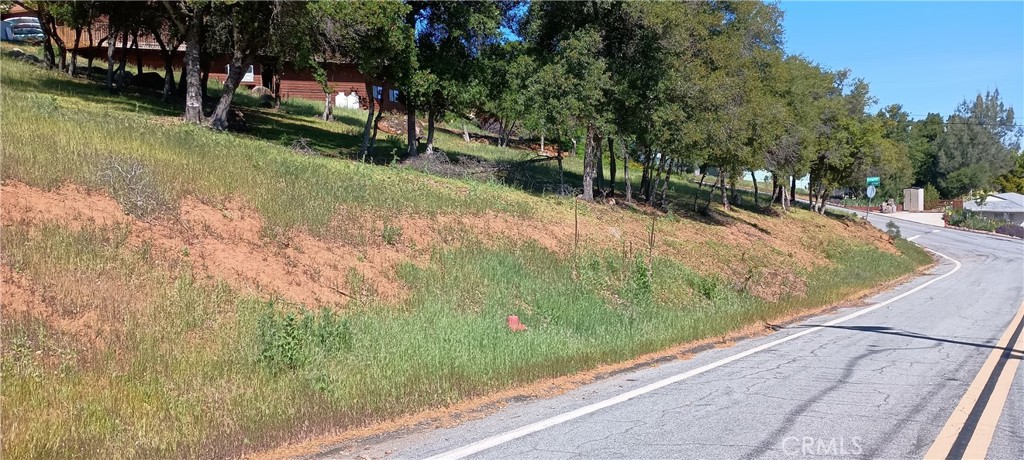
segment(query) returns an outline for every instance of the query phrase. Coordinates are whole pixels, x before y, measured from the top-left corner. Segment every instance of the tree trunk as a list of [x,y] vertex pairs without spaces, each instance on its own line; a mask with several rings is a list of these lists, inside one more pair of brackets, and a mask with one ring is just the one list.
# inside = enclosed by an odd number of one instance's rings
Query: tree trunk
[[378,129],[380,121],[384,113],[383,102],[374,119],[373,123],[372,134],[370,138],[368,151],[372,152],[374,148],[378,133]]
[[545,149],[545,137],[542,133],[540,140],[540,152],[541,154],[546,156]]
[[796,197],[796,176],[794,175],[790,177],[791,181],[790,189],[790,193],[789,195],[791,199],[795,199]]
[[205,53],[200,53],[200,60],[201,71],[200,82],[200,87],[203,101],[208,100],[208,91],[209,87],[208,82],[210,73],[211,61]]
[[[56,65],[56,60],[51,36],[50,32],[46,29],[44,36],[43,49],[44,47],[44,62],[48,70],[52,70]],[[43,28],[48,28],[48,25],[42,24]]]
[[[498,147],[504,147],[504,143],[506,128],[504,119],[499,117],[498,124],[499,124],[498,129],[499,130],[498,135]],[[428,117],[429,119],[429,114]]]
[[107,39],[107,57],[108,65],[106,83],[107,88],[110,93],[114,92],[113,82],[114,68],[114,54],[116,45],[117,37],[116,33],[111,33]]
[[731,210],[727,188],[727,175],[724,171],[720,169],[720,187],[723,209],[727,211]]
[[435,110],[432,106],[428,111],[427,141],[426,149],[426,153],[430,155],[434,153],[433,145],[435,126]]
[[559,173],[559,186],[558,195],[562,195],[565,188],[564,181],[563,156],[564,151],[563,153],[560,149],[556,154],[557,161]]
[[813,186],[814,182],[812,177],[808,183],[808,205],[810,210],[814,212],[814,188]]
[[60,55],[58,70],[65,71],[67,68],[67,52],[66,45],[57,33],[55,21],[52,26],[53,32],[54,42],[57,46],[57,50]]
[[173,61],[173,52],[169,50],[160,33],[154,33],[153,36],[159,47],[164,61],[164,68],[165,74],[164,81],[164,85],[161,98],[162,102],[167,102],[171,99],[171,94],[174,88]]
[[598,192],[604,197],[607,194],[605,188],[604,179],[603,156],[603,144],[601,136],[597,135],[594,142],[596,169],[597,167],[596,176],[596,183]]
[[186,84],[185,103],[185,121],[198,124],[203,122],[202,97],[200,70],[201,65],[200,60],[201,41],[203,28],[203,17],[201,13],[197,12],[190,18],[186,33],[185,69],[181,77]]
[[776,172],[771,172],[772,182],[772,199],[768,206],[772,206],[777,201],[781,201],[781,192],[778,180],[778,176]]
[[364,126],[363,137],[360,153],[360,157],[364,162],[369,152],[371,130],[374,128],[374,119],[375,101],[372,95],[372,87],[370,81],[365,82],[366,93],[369,95],[367,105],[368,103],[368,116]]
[[332,101],[331,92],[325,92],[325,107],[320,119],[324,121],[333,121],[333,105]]
[[632,188],[629,173],[629,159],[628,150],[629,152],[628,145],[623,147],[623,166],[624,170],[623,174],[624,190],[625,199],[627,203],[632,202]]
[[283,76],[283,64],[279,62],[275,65],[272,80],[272,89],[274,96],[274,110],[279,112],[282,100],[281,89],[281,84]]
[[673,167],[675,163],[674,159],[670,158],[668,163],[665,177],[663,183],[662,182],[661,196],[659,200],[659,206],[663,208],[667,208],[667,193],[672,172]]
[[[37,15],[44,37],[43,45],[44,51],[44,61],[47,69],[52,70],[57,64],[56,56],[54,50],[55,39],[59,38],[55,36],[55,29],[53,26],[53,18],[45,9],[45,5],[39,5],[37,11]],[[59,70],[65,70],[62,66]]]
[[596,135],[596,126],[588,125],[585,140],[584,153],[583,186],[582,199],[586,201],[593,201],[594,197],[594,179],[596,174],[595,153],[594,143]]
[[617,163],[613,148],[614,146],[613,137],[609,136],[608,139],[608,144],[610,165],[609,170],[610,179],[609,184],[609,196],[614,196],[615,192],[615,181],[616,175]]
[[787,187],[784,185],[780,185],[781,201],[783,210],[788,212],[790,207],[788,194],[787,193]]
[[704,213],[708,213],[710,209],[710,204],[712,201],[715,190],[720,184],[723,188],[722,192],[724,196],[724,182],[723,175],[720,171],[718,176],[715,181],[712,185],[709,191],[709,195],[704,208]]
[[644,197],[647,189],[647,184],[649,180],[649,166],[650,156],[648,151],[646,155],[642,164],[643,168],[642,170],[641,181],[639,185],[640,189],[639,194]]
[[415,106],[410,102],[407,106],[407,157],[411,158],[418,156],[418,140],[416,134],[416,123]]
[[706,166],[701,166],[701,177],[698,186],[697,190],[695,192],[693,204],[693,209],[695,213],[699,210],[697,206],[699,197],[705,180],[707,175],[706,170]]
[[653,179],[651,181],[651,186],[647,198],[647,202],[655,206],[658,206],[657,197],[657,193],[660,187],[663,173],[667,160],[666,156],[662,154],[658,158],[656,167],[654,171]]
[[81,26],[75,29],[75,37],[74,41],[73,48],[70,53],[70,61],[67,68],[68,70],[68,75],[74,76],[77,70],[78,49],[80,45],[82,30]]
[[174,92],[175,86],[173,62],[173,53],[169,52],[164,55],[164,68],[165,72],[164,85],[162,92],[162,96],[161,100],[164,102],[169,102],[172,98]]
[[141,52],[139,46],[138,40],[139,32],[135,31],[134,33],[132,47],[135,51],[136,62],[137,70],[137,75],[141,75],[144,71],[143,66],[143,62]]
[[122,47],[122,53],[120,57],[117,71],[114,76],[120,76],[120,80],[118,83],[119,90],[123,90],[125,85],[125,74],[129,50],[129,43],[130,35],[126,31],[123,36]]
[[[186,98],[187,86],[187,69],[188,63],[184,62],[185,67],[183,69],[180,73],[176,89],[176,93],[177,97],[182,98]],[[186,55],[187,57],[187,50]]]
[[754,200],[755,209],[760,208],[759,200],[758,181],[755,174],[755,170],[751,169],[752,181],[753,182]]
[[229,128],[228,121],[232,100],[235,91],[245,74],[247,69],[244,64],[244,55],[236,50],[233,54],[228,73],[223,86],[223,92],[214,111],[209,120],[209,126],[214,129],[221,130],[225,130]]
[[88,67],[86,73],[87,77],[91,77],[92,74],[93,56],[92,48],[94,47],[94,38],[92,32],[92,27],[90,26],[87,30],[87,34],[89,47],[90,51],[87,58],[87,65]]

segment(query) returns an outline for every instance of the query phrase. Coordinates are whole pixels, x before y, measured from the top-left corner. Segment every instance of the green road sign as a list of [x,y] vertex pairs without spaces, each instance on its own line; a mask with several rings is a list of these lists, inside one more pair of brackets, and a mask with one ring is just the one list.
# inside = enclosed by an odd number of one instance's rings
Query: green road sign
[[879,186],[880,184],[880,177],[876,176],[872,176],[874,177],[867,177],[866,181],[866,185],[871,186]]

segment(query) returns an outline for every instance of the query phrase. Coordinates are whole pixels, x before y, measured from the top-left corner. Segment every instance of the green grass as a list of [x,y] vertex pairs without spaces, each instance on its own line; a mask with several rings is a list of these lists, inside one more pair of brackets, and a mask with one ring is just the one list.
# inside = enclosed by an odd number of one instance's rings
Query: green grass
[[[98,173],[111,159],[141,162],[152,175],[154,192],[172,203],[189,194],[216,203],[233,196],[242,196],[264,216],[272,233],[302,227],[320,235],[339,208],[432,215],[443,213],[477,213],[497,211],[525,214],[532,212],[524,197],[495,182],[454,182],[438,178],[427,181],[422,173],[404,169],[384,169],[362,163],[295,154],[285,147],[250,136],[217,133],[201,127],[182,124],[164,117],[177,114],[177,108],[149,99],[126,95],[112,96],[94,85],[4,59],[2,107],[4,179],[16,178],[36,187],[52,188],[69,181],[100,189],[106,188]],[[299,115],[273,114],[265,116],[286,119],[288,123],[319,129],[326,124],[339,139],[355,136],[353,129],[341,123],[327,124]]]
[[[2,364],[4,457],[45,458],[80,455],[121,458],[222,456],[270,446],[299,435],[383,419],[548,377],[570,374],[684,342],[721,335],[757,321],[838,300],[852,292],[912,271],[916,260],[858,246],[835,245],[829,252],[833,267],[809,273],[809,296],[768,304],[715,278],[703,277],[672,260],[656,258],[650,279],[645,261],[600,252],[584,254],[576,264],[531,244],[508,243],[499,247],[470,246],[435,251],[428,266],[405,265],[399,272],[413,293],[402,305],[381,305],[369,299],[338,314],[238,295],[225,285],[197,283],[188,266],[161,270],[144,250],[125,245],[123,228],[87,227],[77,231],[51,225],[34,232],[26,225],[7,225],[2,238],[8,265],[36,282],[40,293],[61,311],[94,310],[109,327],[94,344],[30,315],[5,315]],[[506,330],[504,318],[517,313],[530,330],[519,334]],[[82,280],[99,281],[100,288],[81,288]],[[117,292],[144,292],[125,297]]]
[[[744,326],[826,304],[906,273],[931,259],[918,248],[900,241],[901,254],[884,253],[868,245],[830,240],[825,253],[831,264],[803,273],[809,294],[766,303],[723,277],[701,275],[678,260],[656,256],[652,262],[587,245],[576,257],[558,255],[527,238],[431,246],[428,260],[402,264],[396,274],[408,288],[409,296],[396,304],[359,296],[339,311],[244,295],[186,262],[156,260],[146,244],[129,244],[129,226],[71,228],[61,225],[5,221],[0,237],[4,265],[26,280],[44,306],[5,306],[0,324],[3,457],[204,458],[236,455],[300,438],[443,405],[552,376],[566,375],[693,340],[719,336]],[[3,59],[0,89],[3,177],[47,189],[71,182],[108,191],[124,205],[139,196],[170,207],[189,194],[215,204],[237,196],[260,212],[271,235],[301,227],[327,238],[340,209],[361,211],[381,217],[380,241],[398,247],[411,237],[389,219],[397,215],[510,213],[521,217],[563,215],[571,200],[542,198],[499,182],[443,179],[399,167],[385,167],[330,157],[299,155],[288,148],[297,137],[306,137],[325,155],[350,149],[360,123],[358,111],[341,111],[333,124],[316,121],[317,104],[290,100],[281,112],[260,111],[246,94],[238,97],[255,129],[246,134],[219,133],[173,121],[178,109],[137,95],[110,95],[94,85]],[[479,144],[465,145],[458,136],[441,134],[437,144],[449,153],[510,162],[526,153]],[[109,165],[143,165],[142,179],[109,180]],[[706,257],[721,257],[732,249],[726,242],[708,240]],[[507,315],[518,314],[530,330],[512,334],[504,324]],[[794,211],[794,224],[820,224],[823,217]],[[674,197],[692,193],[693,184],[681,179],[672,183]],[[679,222],[678,214],[659,219],[659,229]],[[581,172],[578,158],[565,161],[571,175]],[[756,276],[756,261],[735,258]],[[381,155],[401,141],[384,139]],[[793,235],[814,245],[820,235]],[[545,163],[536,174],[550,174],[553,166]],[[677,244],[659,233],[659,245]]]

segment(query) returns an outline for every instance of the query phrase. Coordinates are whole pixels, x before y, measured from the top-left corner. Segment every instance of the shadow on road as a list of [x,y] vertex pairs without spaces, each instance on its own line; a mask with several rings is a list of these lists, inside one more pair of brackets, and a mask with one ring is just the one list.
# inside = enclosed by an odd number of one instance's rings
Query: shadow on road
[[933,341],[937,342],[1006,351],[1012,354],[1016,354],[1015,358],[1020,359],[1024,358],[1024,350],[1019,350],[1007,347],[1000,347],[993,345],[981,343],[969,342],[938,337],[934,337],[896,329],[884,326],[857,326],[821,325],[807,324],[799,327],[820,327],[864,332],[868,332],[913,338]]

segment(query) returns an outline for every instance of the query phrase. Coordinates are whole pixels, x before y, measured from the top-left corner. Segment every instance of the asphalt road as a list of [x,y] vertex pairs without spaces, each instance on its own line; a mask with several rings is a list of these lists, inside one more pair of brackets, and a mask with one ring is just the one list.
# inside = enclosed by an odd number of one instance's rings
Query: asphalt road
[[[967,458],[1024,459],[1024,370],[1016,370],[1024,355],[1024,319],[1024,246],[1022,242],[899,221],[903,236],[946,256],[926,275],[870,299],[865,306],[844,309],[793,324],[773,334],[739,342],[734,347],[708,350],[690,359],[617,375],[553,398],[511,404],[489,416],[446,429],[414,429],[326,452],[325,458],[483,458],[494,459],[691,458],[695,459],[792,458]],[[871,217],[872,222],[881,227],[890,219]]]

